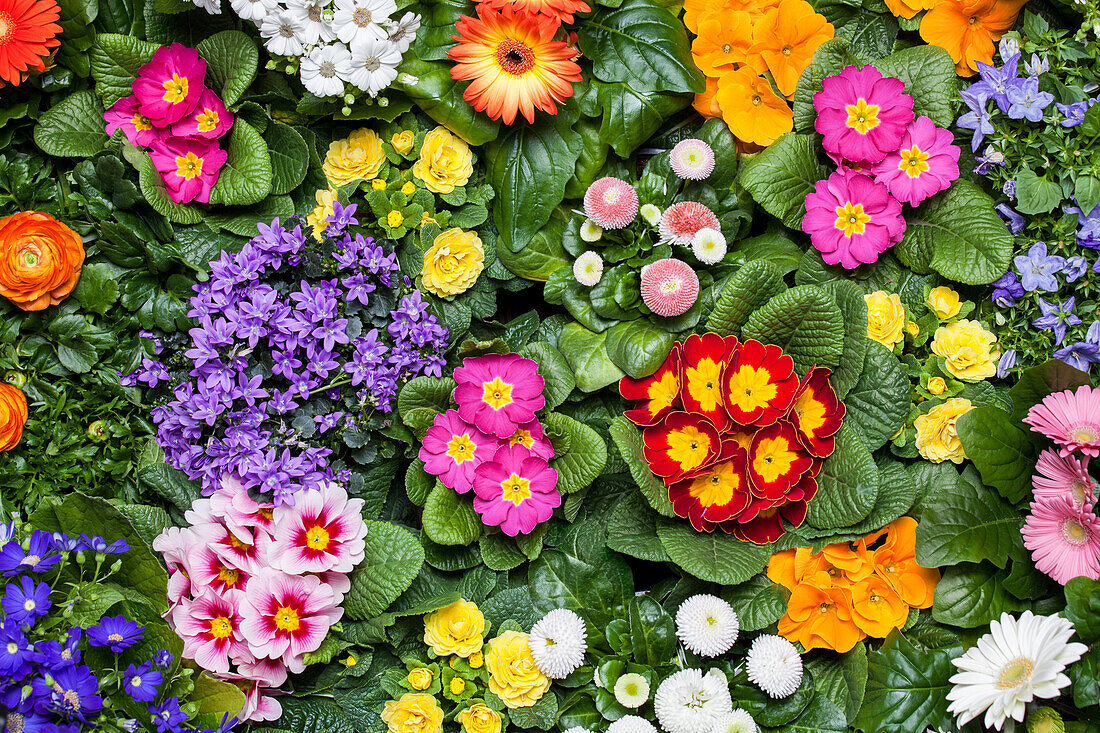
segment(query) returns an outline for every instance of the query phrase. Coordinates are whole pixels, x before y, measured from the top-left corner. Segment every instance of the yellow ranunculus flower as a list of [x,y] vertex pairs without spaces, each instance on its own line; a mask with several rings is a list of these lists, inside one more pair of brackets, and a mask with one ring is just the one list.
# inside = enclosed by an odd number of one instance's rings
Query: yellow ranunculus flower
[[313,236],[318,242],[322,241],[327,224],[327,219],[334,214],[334,203],[337,199],[337,191],[333,189],[319,189],[315,194],[316,207],[306,218],[307,225],[311,227]]
[[431,247],[424,255],[421,276],[425,287],[432,293],[440,297],[453,296],[464,292],[474,284],[484,267],[484,249],[481,241],[475,232],[467,232],[457,228],[452,228],[436,236]]
[[460,677],[453,677],[449,685],[449,689],[452,695],[460,695],[465,690],[466,682]]
[[431,217],[427,211],[424,211],[419,226],[422,227],[430,223],[436,223],[435,219]]
[[399,133],[394,133],[391,138],[391,143],[396,152],[402,155],[407,154],[412,148],[415,136],[414,132],[410,130],[404,130]]
[[934,311],[941,320],[947,319],[953,317],[959,313],[961,308],[960,297],[958,293],[952,289],[946,286],[939,286],[931,290],[926,300],[928,307]]
[[465,186],[473,172],[472,161],[473,157],[468,145],[441,125],[428,133],[424,138],[418,159],[412,169],[414,175],[425,183],[426,188],[434,193],[450,193],[456,187]]
[[387,185],[386,180],[380,178],[376,178],[371,180],[371,186],[373,190],[382,190],[386,189]]
[[945,380],[941,377],[936,376],[929,379],[927,385],[927,390],[932,394],[937,396],[942,394],[946,389],[946,385]]
[[963,398],[952,398],[916,418],[914,424],[916,431],[916,446],[921,456],[934,463],[940,463],[947,460],[959,465],[966,457],[956,429],[956,422],[959,417],[972,409],[971,401]]
[[471,668],[477,669],[484,665],[484,657],[480,650],[469,656],[467,660]]
[[501,698],[507,708],[531,707],[549,690],[551,682],[537,667],[528,645],[528,634],[511,631],[507,631],[489,642],[489,649],[485,656],[485,663],[490,675],[488,689]]
[[424,643],[431,647],[438,656],[453,654],[463,657],[468,657],[472,654],[481,650],[485,625],[483,614],[474,603],[460,600],[425,616]]
[[868,310],[868,337],[890,348],[904,339],[903,330],[907,322],[903,306],[897,294],[888,294],[882,290],[864,296]]
[[400,211],[392,210],[387,216],[387,223],[389,227],[394,228],[400,227],[404,221],[404,216]]
[[970,381],[980,381],[996,374],[996,365],[1001,353],[996,349],[997,337],[976,321],[963,319],[938,328],[935,333],[931,346],[932,351],[945,359],[947,370],[957,378]]
[[906,330],[909,334],[915,338],[919,336],[920,332],[919,326],[916,322],[912,321],[908,321],[906,325]]
[[372,179],[376,177],[385,160],[381,140],[375,132],[367,128],[361,128],[351,133],[348,138],[331,142],[323,164],[323,170],[331,185],[335,187],[339,187],[360,179]]
[[499,713],[481,703],[477,703],[463,710],[456,715],[455,720],[461,724],[465,733],[501,733],[502,723]]
[[433,678],[433,674],[431,670],[427,668],[421,667],[410,671],[407,678],[409,685],[416,690],[424,690],[431,686]]
[[385,703],[381,718],[387,724],[389,733],[442,733],[443,712],[432,695],[417,693],[406,693],[398,700],[390,700]]

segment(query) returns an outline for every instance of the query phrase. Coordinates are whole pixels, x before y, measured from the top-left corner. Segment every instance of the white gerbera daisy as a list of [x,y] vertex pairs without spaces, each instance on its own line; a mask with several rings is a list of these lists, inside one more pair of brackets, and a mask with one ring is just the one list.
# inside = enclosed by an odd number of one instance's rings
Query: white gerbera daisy
[[373,97],[391,84],[397,77],[396,67],[401,62],[401,56],[394,44],[387,40],[369,38],[352,45],[351,71],[346,80]]
[[586,242],[591,243],[601,240],[604,229],[591,220],[586,218],[582,223],[579,230],[581,239]]
[[399,21],[390,21],[388,25],[390,41],[395,44],[399,53],[404,54],[412,43],[421,24],[421,16],[411,12],[406,12]]
[[651,226],[657,226],[661,220],[662,212],[660,208],[653,204],[646,204],[640,207],[639,212],[642,218]]
[[749,679],[773,699],[784,698],[794,693],[801,683],[803,675],[803,666],[801,656],[793,644],[785,638],[774,635],[761,635],[754,640],[746,657],[746,668]]
[[351,68],[350,64],[351,54],[343,44],[336,44],[317,46],[306,56],[302,58],[300,66],[301,79],[306,89],[319,97],[337,96],[344,92],[344,79],[350,74]]
[[328,43],[337,39],[331,25],[331,13],[327,10],[328,0],[284,0],[290,14],[301,22],[303,42],[306,46],[321,43]]
[[573,273],[577,282],[584,286],[591,287],[597,284],[601,280],[603,271],[603,261],[601,256],[596,252],[589,250],[580,255],[574,263],[573,268]]
[[582,726],[574,726],[565,730],[564,733],[593,733],[591,730]]
[[730,713],[721,717],[715,724],[708,733],[757,733],[758,729],[752,716],[745,710],[739,708],[734,710]]
[[957,716],[960,726],[984,713],[984,726],[1001,730],[1007,719],[1023,722],[1027,704],[1038,698],[1056,698],[1071,681],[1064,673],[1066,666],[1077,661],[1088,649],[1087,645],[1068,642],[1074,632],[1073,624],[1059,616],[1037,616],[1026,610],[1017,620],[1005,612],[999,620],[991,622],[989,632],[978,639],[976,644],[952,662],[960,671],[950,678],[954,686],[947,696],[951,703],[949,711]]
[[260,35],[265,39],[265,46],[272,54],[280,56],[301,56],[304,52],[304,26],[297,16],[286,9],[281,9],[265,15],[260,27]]
[[657,730],[653,724],[643,718],[633,715],[627,715],[620,719],[611,723],[607,730],[607,733],[657,733]]
[[265,17],[279,8],[279,4],[277,0],[230,0],[230,4],[232,9],[237,16],[244,20],[251,20],[257,25],[261,24]]
[[739,631],[739,623],[737,615],[729,604],[720,598],[707,594],[699,594],[689,598],[682,603],[676,614],[676,634],[687,649],[701,656],[708,657],[716,657],[728,651],[736,641]]
[[586,641],[587,635],[585,623],[575,612],[567,609],[555,609],[548,613],[532,627],[528,642],[536,667],[550,679],[563,679],[582,665],[587,648]]
[[654,697],[654,710],[662,728],[669,733],[695,733],[712,728],[723,716],[732,712],[732,702],[727,678],[720,670],[712,669],[707,675],[698,669],[685,669],[672,674],[661,683]]
[[694,255],[704,264],[714,264],[722,260],[727,252],[727,243],[722,233],[718,230],[707,227],[699,230],[694,236],[691,244]]
[[389,16],[396,11],[396,3],[392,0],[337,0],[333,21],[333,25],[336,35],[341,41],[351,44],[368,38],[381,39],[388,38],[388,33],[380,24],[389,20]]
[[614,686],[614,695],[617,702],[624,707],[632,709],[638,708],[649,699],[650,687],[648,680],[642,674],[632,673],[625,673],[618,678]]

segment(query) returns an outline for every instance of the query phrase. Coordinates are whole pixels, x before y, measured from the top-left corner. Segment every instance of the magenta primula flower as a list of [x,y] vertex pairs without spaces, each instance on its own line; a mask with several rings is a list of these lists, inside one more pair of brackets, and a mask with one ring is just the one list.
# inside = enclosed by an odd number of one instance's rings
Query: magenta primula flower
[[139,103],[135,94],[120,99],[108,110],[104,114],[107,135],[112,135],[116,129],[122,128],[129,142],[137,147],[146,148],[165,136],[165,131],[154,126],[151,121],[139,111]]
[[864,263],[875,262],[881,254],[902,238],[907,225],[901,213],[901,204],[889,194],[885,186],[862,174],[835,172],[828,179],[815,183],[815,191],[805,197],[806,214],[801,228],[810,235],[812,244],[820,251],[825,263],[853,269]]
[[544,407],[544,378],[538,374],[536,362],[521,357],[517,354],[488,354],[483,356],[464,359],[463,367],[455,368],[454,375],[457,385],[455,396],[460,417],[486,433],[501,438],[509,438],[519,426],[533,421],[536,412]]
[[150,153],[153,163],[165,182],[169,196],[174,203],[188,203],[192,201],[209,202],[211,190],[216,183],[221,169],[227,159],[227,153],[219,147],[217,141],[208,141],[196,139],[170,138],[166,140],[154,142]]
[[171,125],[171,135],[177,137],[196,137],[211,140],[219,139],[230,130],[234,121],[234,114],[227,109],[218,95],[207,88],[203,93],[193,110],[187,115]]
[[288,573],[350,572],[363,560],[367,527],[362,518],[364,499],[348,499],[346,491],[338,484],[328,483],[317,489],[302,490],[296,494],[294,506],[283,505],[275,510],[275,541],[271,555],[272,564]]
[[174,629],[184,641],[183,652],[184,657],[195,660],[202,668],[210,672],[227,673],[230,668],[230,659],[237,660],[251,657],[241,632],[241,620],[240,609],[245,597],[244,591],[230,590],[220,594],[210,587],[206,587],[193,599],[186,599],[171,610],[171,620]]
[[535,455],[548,461],[556,455],[553,445],[545,436],[542,424],[537,419],[529,423],[519,426],[514,434],[507,439],[507,445],[522,445],[527,448]]
[[501,442],[498,438],[488,435],[462,419],[456,410],[450,410],[435,416],[432,426],[428,428],[419,452],[425,471],[438,477],[444,485],[462,494],[472,490],[475,468],[484,461],[492,459]]
[[240,609],[242,618],[241,630],[252,654],[258,658],[282,659],[291,673],[301,673],[305,667],[302,655],[318,649],[332,625],[342,617],[343,610],[336,606],[332,589],[314,576],[293,576],[271,568],[264,568],[251,580],[245,593],[246,598]]
[[175,42],[172,46],[158,48],[151,61],[140,68],[132,87],[139,104],[140,111],[155,127],[165,127],[182,119],[193,111],[206,89],[205,84],[206,63],[196,50]]
[[876,182],[884,184],[894,197],[915,207],[926,198],[940,191],[946,190],[959,176],[958,161],[962,150],[953,143],[953,136],[950,131],[937,127],[929,117],[921,116],[911,123],[902,138],[899,151],[890,153],[872,168]]
[[527,448],[519,444],[502,446],[492,460],[481,464],[475,472],[474,489],[476,496],[472,505],[487,526],[499,526],[506,535],[530,534],[538,524],[548,520],[561,502],[561,495],[557,489],[558,473],[549,466],[546,460],[535,455]]
[[900,79],[883,76],[873,65],[858,69],[854,66],[848,66],[838,75],[827,77],[822,81],[822,90],[814,95],[813,101],[817,116],[814,128],[824,136],[823,145],[827,152],[853,161],[879,162],[888,154],[897,150],[907,126],[914,119],[913,98],[904,92],[904,84]]

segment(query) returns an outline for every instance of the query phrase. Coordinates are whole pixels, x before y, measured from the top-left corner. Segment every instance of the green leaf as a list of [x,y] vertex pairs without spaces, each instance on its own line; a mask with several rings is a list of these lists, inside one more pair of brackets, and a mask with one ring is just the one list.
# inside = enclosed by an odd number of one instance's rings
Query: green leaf
[[645,319],[636,319],[618,323],[606,331],[606,350],[611,361],[628,375],[634,378],[642,378],[653,374],[663,364],[675,341],[675,335]]
[[618,607],[624,606],[634,595],[633,579],[629,567],[622,558],[601,545],[590,554],[581,552],[579,547],[561,547],[545,551],[531,564],[528,576],[528,585],[535,610],[543,613],[562,607],[584,612],[601,626],[606,625]]
[[963,563],[946,569],[935,589],[932,617],[941,623],[968,628],[983,626],[996,619],[1004,612],[1016,613],[1032,607],[1031,601],[1022,601],[1012,596],[1005,587],[1008,571],[998,570],[986,563],[977,564]]
[[570,365],[575,375],[577,387],[584,392],[594,392],[616,382],[625,375],[609,358],[606,348],[606,332],[597,334],[572,321],[563,327],[558,337],[557,346]]
[[183,472],[168,466],[160,457],[158,461],[140,471],[139,476],[143,488],[151,489],[154,493],[169,502],[181,513],[190,510],[192,503],[202,498],[198,482],[189,481]]
[[358,733],[351,720],[335,702],[328,698],[311,695],[304,697],[286,696],[281,702],[282,714],[278,720],[279,729],[296,733]]
[[962,650],[956,646],[945,649],[929,650],[915,644],[898,631],[893,631],[880,649],[868,654],[866,692],[861,709],[855,721],[855,727],[868,733],[887,731],[915,732],[938,728],[947,718],[947,694],[951,687],[949,679],[956,671],[950,660]]
[[568,362],[558,349],[544,341],[535,341],[520,348],[518,352],[521,356],[534,360],[538,365],[538,372],[544,379],[544,395],[546,409],[553,409],[560,405],[566,399],[576,386],[576,381]]
[[1038,452],[1035,441],[1009,417],[1007,413],[993,406],[984,406],[974,408],[957,419],[956,428],[966,456],[972,461],[981,474],[984,483],[995,488],[1010,501],[1018,502],[1031,492],[1031,476],[1038,457]]
[[598,90],[597,99],[602,110],[599,132],[599,140],[611,146],[620,157],[627,157],[658,130],[664,121],[690,104],[691,96],[657,92],[646,89],[639,89],[627,82],[609,83],[593,80],[592,84]]
[[786,613],[789,593],[784,587],[773,582],[762,573],[732,588],[724,588],[720,596],[731,605],[738,616],[740,628],[744,631],[755,631],[763,629],[778,621]]
[[1089,175],[1082,175],[1078,174],[1074,182],[1074,198],[1082,211],[1091,212],[1100,202],[1100,177]]
[[760,573],[766,565],[771,555],[771,547],[742,541],[721,531],[710,533],[699,533],[684,519],[660,519],[657,525],[657,533],[664,548],[673,563],[692,575],[703,580],[729,585],[737,585]]
[[150,61],[159,46],[133,36],[108,33],[101,33],[96,36],[95,44],[90,51],[91,72],[95,82],[95,92],[99,97],[105,108],[109,108],[118,100],[132,94],[132,82],[137,78],[140,68]]
[[991,489],[962,480],[951,486],[946,486],[922,505],[922,518],[917,528],[916,557],[921,566],[933,568],[967,562],[990,561],[1004,569],[1012,548],[1020,544],[1020,530],[1022,518],[1017,510]]
[[255,78],[259,59],[259,54],[255,44],[247,35],[239,31],[222,31],[211,36],[199,43],[196,49],[207,62],[207,86],[219,93],[225,105],[230,107],[236,104]]
[[462,497],[455,491],[438,481],[425,502],[422,520],[424,531],[428,538],[441,545],[467,545],[475,541],[480,535],[482,526],[479,516],[474,510],[471,502],[468,498]]
[[130,523],[145,542],[150,545],[164,530],[174,525],[167,512],[160,507],[141,504],[115,504],[116,508]]
[[837,366],[844,349],[845,337],[844,319],[833,298],[817,286],[805,285],[792,288],[776,295],[750,316],[743,330],[744,339],[755,339],[765,344],[776,344],[792,357],[797,371],[803,373],[815,365],[832,369]]
[[890,350],[878,343],[868,340],[864,367],[859,379],[844,398],[846,409],[845,425],[855,427],[869,449],[876,450],[887,442],[905,422],[909,412],[910,381],[902,365]]
[[1100,639],[1100,582],[1083,576],[1079,576],[1070,580],[1065,586],[1065,594],[1066,602],[1065,617],[1074,624],[1075,630],[1081,641],[1091,644]]
[[538,231],[523,248],[514,253],[509,247],[502,247],[497,250],[498,259],[505,268],[520,277],[530,280],[545,282],[556,271],[564,267],[571,267],[572,261],[562,245],[562,233],[564,229],[564,222],[560,216],[555,213],[547,224]]
[[73,608],[72,623],[85,627],[97,624],[110,609],[126,598],[120,590],[112,584],[104,584],[84,582],[76,584],[72,594],[81,601]]
[[479,541],[481,555],[485,565],[493,571],[508,571],[524,563],[527,559],[523,552],[518,549],[514,540],[500,533],[483,534]]
[[73,297],[78,301],[84,309],[100,314],[104,314],[110,306],[117,301],[119,294],[118,282],[114,277],[115,268],[106,263],[93,263],[82,268],[77,286],[73,292]]
[[256,129],[241,119],[235,119],[227,147],[227,160],[211,193],[210,204],[239,205],[252,205],[265,198],[272,191],[272,161],[265,141]]
[[866,646],[862,643],[858,643],[851,651],[839,656],[829,655],[821,656],[808,660],[806,665],[812,674],[819,696],[825,696],[844,712],[846,720],[850,723],[855,720],[864,699],[868,674],[868,660]]
[[666,664],[675,657],[678,644],[675,625],[672,618],[657,601],[647,596],[635,596],[629,603],[627,616],[634,662],[653,667]]
[[706,323],[707,330],[723,336],[731,335],[740,336],[742,328],[748,320],[750,315],[761,307],[773,297],[785,291],[787,287],[784,281],[784,273],[774,264],[766,260],[753,260],[742,266],[724,286]]
[[420,543],[409,530],[387,522],[368,521],[364,561],[359,564],[351,577],[351,587],[343,602],[348,617],[353,620],[370,619],[382,613],[411,585],[424,562],[424,550]]
[[857,383],[862,375],[868,346],[867,329],[868,322],[866,301],[860,287],[849,281],[833,281],[823,285],[824,290],[832,296],[843,316],[845,330],[843,352],[839,362],[830,375],[830,383],[836,393],[842,400]]
[[47,154],[59,157],[89,157],[103,150],[109,139],[105,131],[104,112],[95,94],[89,91],[74,93],[66,97],[43,114],[34,128],[35,143]]
[[450,72],[453,65],[450,61],[422,61],[409,52],[403,57],[401,67],[403,73],[398,75],[393,87],[406,93],[423,112],[471,145],[481,146],[497,137],[500,124],[499,120],[490,120],[485,114],[476,112],[462,96],[469,83],[452,80]]
[[948,129],[954,122],[957,91],[955,66],[948,51],[934,45],[921,45],[904,49],[890,55],[874,64],[884,76],[900,78],[905,83],[905,92],[914,98],[914,116],[927,115],[936,125]]
[[640,505],[636,495],[629,494],[616,504],[607,521],[608,547],[617,552],[653,562],[664,562],[669,560],[656,533],[656,520],[658,515],[647,506]]
[[523,729],[535,729],[543,731],[553,728],[557,718],[558,708],[556,695],[549,693],[543,695],[533,706],[518,708],[511,708],[508,713],[509,721],[517,727]]
[[839,74],[847,65],[858,65],[858,61],[848,48],[847,40],[841,38],[833,38],[820,45],[814,53],[813,61],[800,77],[796,92],[794,106],[794,117],[795,131],[811,133],[814,131],[814,122],[817,116],[812,100],[813,94],[822,90],[822,81],[825,77]]
[[414,409],[426,409],[438,414],[445,412],[452,407],[451,396],[457,384],[451,377],[436,377],[422,376],[414,379],[405,384],[399,392],[397,401],[398,411],[404,421]]
[[542,418],[545,432],[555,447],[555,457],[550,460],[550,467],[558,472],[558,489],[564,494],[576,492],[589,485],[602,472],[607,460],[607,448],[602,438],[590,427],[561,413],[549,413]]
[[270,151],[272,166],[272,194],[279,195],[290,193],[304,181],[309,166],[309,148],[303,137],[294,129],[282,123],[271,121],[263,135]]
[[1063,196],[1061,188],[1057,182],[1046,177],[1037,176],[1026,164],[1016,175],[1016,208],[1021,214],[1030,215],[1048,213],[1052,211],[1061,203]]
[[151,157],[146,153],[140,151],[139,178],[140,187],[143,196],[153,209],[173,222],[181,224],[196,224],[203,221],[203,212],[195,206],[177,203],[171,200],[163,179],[153,164]]
[[868,449],[855,431],[846,422],[837,434],[835,451],[824,462],[817,480],[819,487],[817,494],[808,506],[807,521],[810,525],[819,529],[832,529],[854,525],[868,515],[874,506],[879,490],[879,472]]
[[208,720],[210,725],[217,725],[225,714],[232,718],[239,715],[245,703],[245,697],[242,691],[234,684],[216,679],[205,671],[201,671],[194,682],[194,689],[188,697],[188,702],[196,705],[196,714]]
[[609,430],[611,436],[624,460],[633,479],[652,508],[664,517],[676,517],[663,482],[650,470],[642,452],[643,448],[642,431],[625,417],[620,415],[612,419]]
[[1058,359],[1050,359],[1044,363],[1026,370],[1009,391],[1014,406],[1010,417],[1014,423],[1021,421],[1027,414],[1031,407],[1040,403],[1048,394],[1091,384],[1088,374],[1073,367]]
[[797,733],[801,732],[812,733],[843,733],[847,728],[844,712],[832,702],[821,695],[817,695],[810,702],[803,713],[794,721],[776,729],[784,733]]
[[223,209],[217,213],[209,214],[203,220],[209,226],[242,236],[251,238],[257,234],[257,225],[261,223],[265,224],[277,217],[285,220],[295,214],[293,199],[289,196],[278,196],[272,195],[257,204],[244,208]]
[[800,229],[805,210],[805,197],[814,190],[815,182],[827,178],[828,170],[817,161],[818,143],[814,136],[791,133],[787,133],[763,151],[751,157],[743,164],[740,175],[740,182],[762,208],[792,229]]

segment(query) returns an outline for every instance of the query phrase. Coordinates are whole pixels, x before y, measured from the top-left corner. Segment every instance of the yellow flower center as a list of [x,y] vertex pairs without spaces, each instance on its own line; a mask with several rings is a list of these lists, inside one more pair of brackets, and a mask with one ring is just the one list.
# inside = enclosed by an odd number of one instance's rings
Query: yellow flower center
[[67,706],[67,707],[75,711],[79,711],[81,708],[81,702],[79,696],[75,690],[66,690],[61,694]]
[[515,445],[520,444],[530,449],[535,441],[529,430],[519,429],[509,439],[509,445]]
[[205,108],[203,112],[199,114],[197,118],[198,122],[197,127],[198,131],[203,132],[209,132],[216,129],[220,121],[220,116],[216,110],[209,108]]
[[846,122],[847,126],[864,135],[879,125],[881,121],[878,116],[880,106],[869,104],[861,96],[854,105],[847,105],[848,118]]
[[473,441],[468,434],[454,435],[447,445],[446,454],[454,460],[456,464],[460,465],[466,461],[472,460],[477,446]]
[[188,94],[189,84],[187,77],[182,77],[177,73],[173,73],[171,78],[164,81],[162,85],[164,92],[162,99],[171,104],[177,104],[185,100]]
[[193,152],[189,152],[182,156],[177,156],[175,160],[177,167],[176,175],[188,180],[192,179],[201,175],[203,167],[203,159],[199,157]]
[[733,461],[728,461],[712,469],[708,475],[700,477],[694,480],[689,488],[689,494],[705,507],[729,504],[740,484],[740,475],[734,470]]
[[837,219],[834,225],[836,229],[843,231],[846,237],[851,237],[855,234],[861,235],[865,233],[867,223],[871,222],[871,216],[865,213],[862,204],[847,201],[844,205],[835,209]]
[[672,431],[667,438],[668,446],[668,454],[670,458],[680,464],[682,471],[690,471],[700,466],[709,454],[712,442],[712,438],[697,428],[689,425],[681,429]]
[[770,374],[767,369],[754,367],[747,365],[742,365],[733,373],[728,381],[728,396],[733,405],[743,412],[751,412],[765,405],[777,396],[777,386],[770,381]]
[[502,498],[518,506],[531,497],[530,485],[530,481],[513,473],[513,474],[502,483]]
[[300,627],[301,623],[299,615],[295,609],[288,607],[278,607],[274,618],[278,630],[292,632],[297,631]]
[[1034,669],[1034,663],[1029,659],[1025,657],[1018,657],[1007,664],[1003,669],[998,679],[997,684],[999,688],[1006,689],[1014,688],[1025,682],[1031,675]]
[[898,168],[912,178],[919,177],[921,173],[928,171],[929,167],[927,161],[930,155],[914,145],[908,150],[901,150]]
[[761,440],[753,457],[753,470],[768,483],[772,483],[781,476],[789,472],[794,462],[798,457],[787,438],[780,436]]
[[1068,542],[1077,546],[1082,546],[1088,542],[1091,538],[1091,532],[1082,522],[1075,518],[1071,517],[1064,520],[1061,529],[1062,536]]
[[710,412],[716,410],[721,403],[721,397],[719,391],[721,373],[724,363],[708,357],[700,360],[698,366],[687,368],[685,375],[688,387],[688,391],[692,398],[697,401],[704,412]]
[[123,641],[123,636],[117,633],[113,633],[107,636],[107,640],[114,642],[118,642]]
[[1095,425],[1081,425],[1073,428],[1069,431],[1069,437],[1071,441],[1079,443],[1092,443],[1100,439],[1100,432]]
[[500,377],[496,377],[488,382],[484,382],[483,401],[495,410],[499,410],[513,402],[511,394],[513,386],[505,382]]
[[759,106],[762,102],[762,97],[759,95],[753,95],[751,99],[751,103],[755,106]]
[[782,55],[786,56],[790,56],[793,52],[793,48],[789,45],[785,45],[781,50]]
[[326,550],[329,546],[331,541],[330,533],[324,527],[317,525],[307,530],[306,535],[306,544],[311,550],[320,551]]
[[216,638],[228,638],[232,633],[233,628],[232,623],[228,617],[224,616],[218,616],[209,620],[210,634]]
[[240,571],[235,569],[223,566],[218,570],[218,578],[225,586],[232,587],[236,585],[240,579]]
[[151,122],[144,116],[140,114],[135,114],[130,121],[136,131],[147,131],[153,129]]

